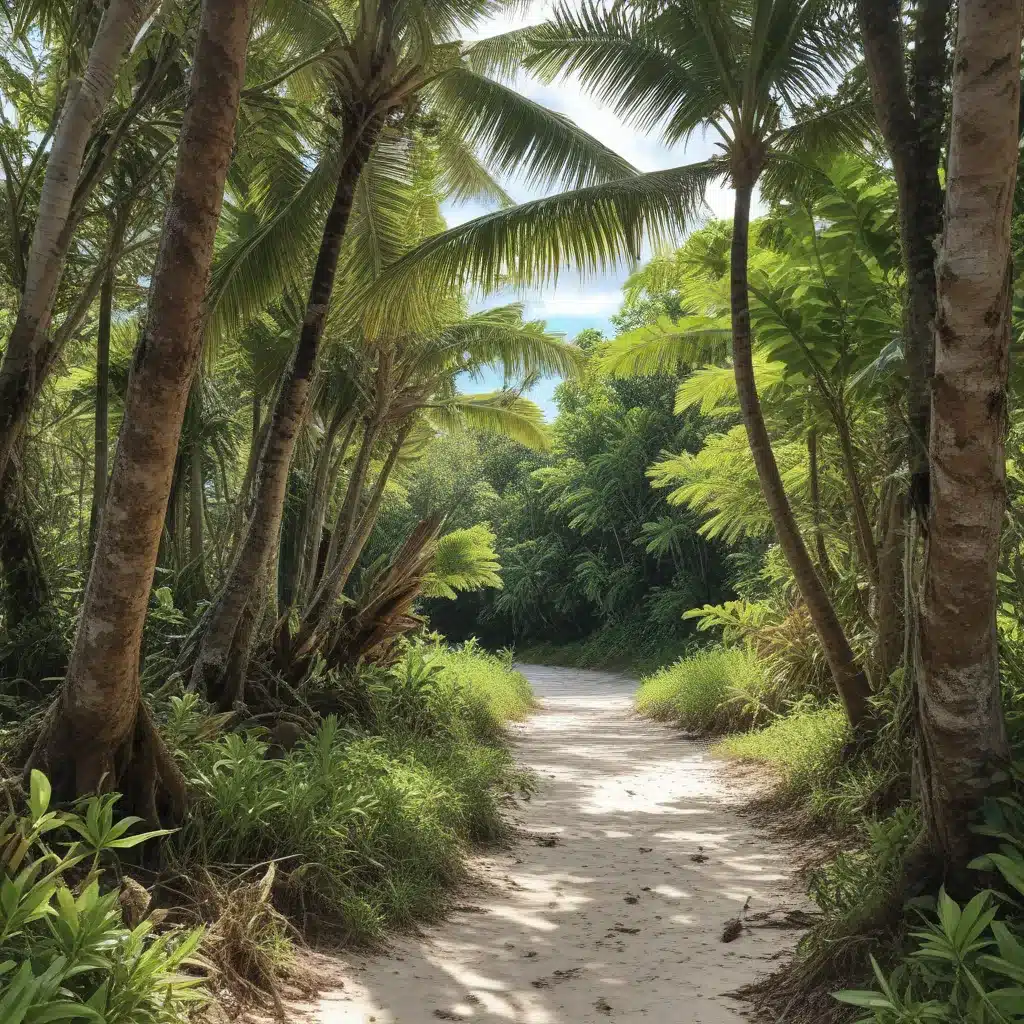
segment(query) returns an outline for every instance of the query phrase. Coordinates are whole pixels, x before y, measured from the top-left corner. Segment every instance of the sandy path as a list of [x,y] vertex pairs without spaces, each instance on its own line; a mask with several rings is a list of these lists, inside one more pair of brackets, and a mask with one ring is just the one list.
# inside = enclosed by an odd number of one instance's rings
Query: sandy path
[[[540,789],[514,817],[527,834],[558,839],[552,846],[526,837],[511,851],[477,859],[482,884],[449,919],[418,937],[401,938],[386,956],[344,958],[341,988],[324,994],[312,1019],[321,1024],[424,1024],[441,1019],[491,1024],[584,1024],[607,1021],[718,1024],[741,1020],[743,1005],[724,995],[769,969],[769,962],[796,941],[794,932],[755,926],[727,945],[720,940],[724,922],[738,914],[749,896],[751,914],[795,903],[787,879],[788,851],[770,843],[728,806],[743,795],[722,779],[722,768],[696,743],[631,715],[632,682],[606,673],[522,666],[542,700],[542,709],[518,732],[517,758],[538,772]],[[707,861],[691,860],[703,848]]]

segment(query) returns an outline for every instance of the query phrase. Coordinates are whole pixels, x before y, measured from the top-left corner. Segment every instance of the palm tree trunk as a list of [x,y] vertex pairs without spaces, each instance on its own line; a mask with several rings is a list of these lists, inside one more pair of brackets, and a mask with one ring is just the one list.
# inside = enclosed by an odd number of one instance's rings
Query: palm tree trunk
[[183,779],[156,731],[141,696],[139,677],[140,646],[188,394],[202,350],[202,311],[243,83],[251,6],[250,0],[204,0],[173,187],[152,279],[147,320],[135,352],[115,463],[65,684],[42,725],[28,764],[47,770],[58,794],[73,795],[114,788],[122,789],[125,804],[149,820],[181,812],[184,795]]
[[88,142],[96,124],[113,95],[118,71],[142,22],[150,0],[111,0],[100,20],[83,75],[69,87],[48,158],[32,240],[26,264],[25,281],[18,312],[0,367],[0,472],[1,476],[45,377],[43,349],[64,264],[71,240],[71,214]]
[[95,418],[94,423],[94,453],[92,502],[89,529],[88,555],[91,560],[94,549],[107,488],[109,445],[109,364],[113,295],[116,267],[113,255],[115,251],[112,247],[111,259],[101,285],[97,337]]
[[219,698],[235,631],[255,585],[268,562],[278,538],[294,443],[308,408],[311,381],[324,328],[341,249],[361,172],[370,156],[382,124],[378,119],[356,124],[349,150],[341,169],[332,206],[326,222],[298,343],[272,412],[270,427],[260,457],[252,516],[230,572],[213,609],[193,669],[191,684],[214,699]]
[[970,853],[969,821],[1009,752],[1000,699],[998,642],[996,624],[999,539],[1005,504],[1005,462],[1006,390],[1011,330],[1012,270],[1010,260],[1010,231],[1018,150],[1018,111],[1022,8],[1019,0],[960,0],[955,58],[944,233],[937,260],[938,306],[930,452],[931,499],[925,560],[920,650],[919,712],[922,746],[922,806],[933,847],[953,869],[965,866]]
[[911,473],[910,501],[921,522],[926,518],[929,498],[928,463],[931,383],[934,361],[933,324],[936,316],[935,241],[942,229],[942,191],[939,176],[943,139],[948,25],[951,0],[921,0],[916,4],[910,60],[911,80],[906,79],[907,57],[904,46],[905,25],[901,0],[857,0],[866,65],[876,114],[892,163],[898,191],[900,235],[907,278],[903,318],[903,331],[908,380],[907,394],[909,431],[907,450]]
[[855,658],[828,595],[815,570],[787,499],[759,402],[753,370],[747,274],[749,216],[753,179],[734,174],[735,206],[731,252],[731,296],[734,369],[741,412],[761,488],[770,512],[779,544],[793,573],[819,637],[836,686],[852,727],[857,728],[868,718],[870,689],[865,674]]

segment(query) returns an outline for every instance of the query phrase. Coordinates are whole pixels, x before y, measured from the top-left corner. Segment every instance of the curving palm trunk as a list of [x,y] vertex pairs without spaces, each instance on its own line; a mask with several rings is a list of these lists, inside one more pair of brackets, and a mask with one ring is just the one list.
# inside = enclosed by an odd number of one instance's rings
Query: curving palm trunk
[[963,867],[969,855],[969,816],[979,805],[999,764],[1010,756],[1001,707],[996,623],[999,538],[1005,503],[1004,439],[1011,314],[1010,228],[1018,153],[1018,113],[1022,7],[1019,0],[960,0],[955,58],[944,233],[937,261],[938,308],[930,449],[931,500],[925,561],[918,689],[922,755],[922,805],[933,846],[948,866]]
[[749,216],[754,177],[737,174],[734,181],[735,205],[731,251],[731,300],[733,361],[741,412],[762,492],[770,512],[779,544],[793,573],[819,637],[836,686],[852,727],[856,728],[868,718],[870,689],[865,673],[855,658],[827,593],[816,572],[788,502],[761,409],[753,372],[747,274]]
[[[361,172],[371,154],[382,124],[377,118],[359,123],[340,171],[333,201],[324,229],[299,339],[286,377],[277,395],[267,435],[260,456],[253,510],[238,553],[209,618],[192,672],[192,684],[223,705],[227,697],[225,674],[230,660],[244,665],[244,654],[232,654],[244,609],[277,544],[295,440],[308,411],[312,378],[334,283],[340,253]],[[236,681],[229,688],[235,700],[242,691]]]
[[170,798],[172,811],[179,811],[184,792],[181,776],[155,730],[141,697],[138,666],[142,634],[189,390],[201,353],[202,304],[209,274],[245,69],[252,0],[204,0],[191,79],[189,101],[181,132],[175,179],[151,286],[147,321],[134,355],[124,417],[110,485],[65,684],[44,722],[29,763],[46,769],[60,794],[71,795],[119,787],[127,803],[150,820],[158,817],[158,794]]
[[0,367],[0,471],[2,475],[46,374],[44,344],[51,320],[56,293],[71,240],[72,210],[88,143],[95,126],[113,95],[117,74],[150,5],[150,0],[111,0],[101,18],[84,73],[69,86],[47,163],[31,245],[26,263],[25,282],[16,319]]
[[93,554],[106,495],[109,459],[109,365],[113,295],[116,271],[116,254],[118,242],[112,238],[111,260],[104,274],[100,291],[97,335],[94,437],[93,492],[89,527],[88,554],[90,559]]

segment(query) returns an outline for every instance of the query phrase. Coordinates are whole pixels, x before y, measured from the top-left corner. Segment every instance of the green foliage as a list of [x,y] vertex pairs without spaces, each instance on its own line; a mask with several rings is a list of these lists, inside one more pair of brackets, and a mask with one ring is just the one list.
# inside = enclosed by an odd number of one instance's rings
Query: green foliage
[[503,789],[518,785],[518,777],[501,740],[505,721],[525,714],[533,703],[528,684],[505,660],[468,646],[450,652],[438,646],[412,646],[392,669],[366,669],[355,683],[366,691],[368,713],[360,717],[325,717],[314,733],[281,757],[268,756],[268,741],[258,732],[231,734],[187,748],[187,771],[197,797],[183,828],[172,840],[169,855],[179,867],[278,863],[277,900],[282,907],[311,926],[336,930],[356,940],[380,938],[385,928],[436,915],[443,906],[445,889],[460,877],[466,844],[494,838],[503,830],[497,800]]
[[849,738],[848,727],[843,710],[835,705],[819,707],[812,704],[794,708],[786,715],[760,731],[728,737],[716,748],[726,756],[763,763],[778,773],[783,795],[794,800],[805,799],[821,814],[830,797],[830,787],[839,769],[842,750]]
[[[195,976],[195,952],[203,936],[202,928],[189,931],[170,929],[156,935],[151,917],[129,926],[123,922],[118,890],[104,885],[100,859],[165,832],[129,833],[139,818],[114,819],[115,794],[81,802],[76,812],[50,811],[50,784],[40,772],[32,772],[28,814],[19,817],[12,811],[0,825],[0,1019],[6,1024],[40,1024],[56,1020],[78,1020],[101,1024],[180,1024],[191,1009],[205,1002],[201,977]],[[70,834],[81,836],[58,852],[49,839]]]
[[671,721],[685,729],[699,733],[718,733],[751,728],[768,720],[783,708],[783,703],[771,689],[755,657],[745,648],[717,648],[698,652],[642,680],[634,701],[637,711],[652,718]]

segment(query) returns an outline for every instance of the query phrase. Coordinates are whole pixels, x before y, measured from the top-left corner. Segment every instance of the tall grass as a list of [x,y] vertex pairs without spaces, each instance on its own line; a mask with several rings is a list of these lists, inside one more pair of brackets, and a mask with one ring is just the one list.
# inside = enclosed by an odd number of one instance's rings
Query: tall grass
[[746,648],[712,648],[697,652],[643,679],[635,697],[635,706],[639,713],[659,720],[670,721],[692,732],[714,734],[749,728],[766,721],[781,708],[783,702],[777,688],[772,687],[754,656]]

